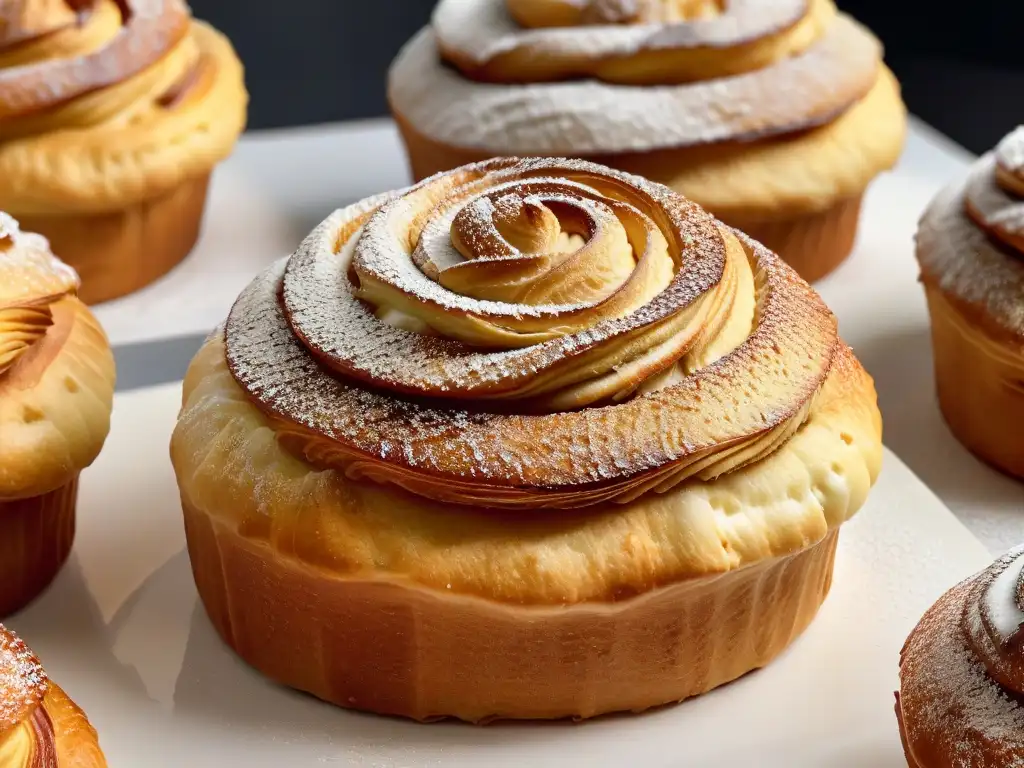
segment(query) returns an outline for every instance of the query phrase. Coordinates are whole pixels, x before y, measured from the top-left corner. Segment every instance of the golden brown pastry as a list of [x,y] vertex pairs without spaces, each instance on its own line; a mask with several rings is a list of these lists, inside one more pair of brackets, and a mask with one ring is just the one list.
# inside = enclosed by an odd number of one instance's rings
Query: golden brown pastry
[[665,187],[583,161],[505,159],[459,168],[404,191],[364,201],[333,213],[293,254],[254,280],[190,366],[172,447],[196,584],[217,631],[244,659],[274,679],[340,705],[421,719],[558,718],[646,708],[700,694],[769,662],[809,624],[829,589],[839,526],[861,506],[880,468],[880,420],[872,382],[837,335],[835,320],[816,294],[774,255]]
[[18,217],[26,229],[43,233],[83,278],[81,298],[91,304],[135,290],[161,276],[188,254],[198,236],[209,176],[215,164],[227,156],[244,126],[247,98],[240,64],[227,40],[205,24],[192,20],[184,0],[11,0],[0,4],[0,208]]
[[862,195],[873,178],[894,164],[902,148],[907,119],[894,76],[881,62],[881,44],[864,28],[837,10],[831,0],[726,0],[440,0],[431,23],[400,52],[389,76],[389,101],[406,144],[415,178],[497,155],[580,155],[664,183],[783,256],[805,279],[814,280],[833,270],[853,247]]
[[76,295],[78,280],[76,273],[53,256],[45,238],[21,232],[13,219],[0,212],[0,616],[8,615],[25,605],[48,585],[68,557],[74,536],[77,482],[80,471],[92,463],[108,434],[114,381],[114,363],[107,339],[94,317]]
[[900,690],[897,694],[896,711],[908,763],[913,768],[1010,768],[1024,764],[1024,709],[1020,706],[1024,690],[1024,577],[1024,548],[1017,548],[995,562],[992,566],[949,590],[929,610],[907,640],[900,658]]
[[0,625],[0,768],[106,768],[106,762],[99,746],[96,732],[84,714],[58,686],[49,681],[38,660],[21,639]]
[[1024,335],[1024,127],[1004,138],[996,150],[980,158],[964,178],[953,182],[931,204],[921,220],[917,238],[917,253],[930,313],[938,394],[941,409],[954,434],[964,445],[982,459],[1009,474],[1024,478]]

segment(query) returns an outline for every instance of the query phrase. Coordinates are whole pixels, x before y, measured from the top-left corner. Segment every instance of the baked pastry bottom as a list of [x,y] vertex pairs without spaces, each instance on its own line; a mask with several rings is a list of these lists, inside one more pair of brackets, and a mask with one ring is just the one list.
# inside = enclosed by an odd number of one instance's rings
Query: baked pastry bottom
[[970,316],[981,314],[965,303],[952,300],[929,281],[924,284],[930,313],[938,397],[941,410],[956,438],[975,455],[1000,470],[1016,477],[1024,478],[1024,441],[1020,438],[1024,425],[1024,351],[999,341],[986,333],[984,318]]
[[74,541],[78,477],[77,473],[70,482],[49,493],[21,500],[0,502],[0,619],[22,609],[48,587],[67,559]]
[[46,215],[18,215],[23,230],[38,232],[48,238],[55,254],[78,271],[82,283],[78,296],[88,304],[95,304],[131,293],[158,279],[179,263],[190,253],[198,238],[207,195],[209,173],[184,182],[166,194],[118,211],[96,214]]
[[507,605],[470,596],[445,595],[412,584],[343,578],[280,558],[265,544],[242,537],[183,499],[188,548],[199,594],[219,635],[240,657],[270,678],[340,706],[425,720],[451,716],[464,720],[587,718],[615,711],[638,711],[699,695],[769,663],[810,624],[830,589],[838,530],[801,552],[716,576],[685,581],[618,602],[577,604],[565,607]]

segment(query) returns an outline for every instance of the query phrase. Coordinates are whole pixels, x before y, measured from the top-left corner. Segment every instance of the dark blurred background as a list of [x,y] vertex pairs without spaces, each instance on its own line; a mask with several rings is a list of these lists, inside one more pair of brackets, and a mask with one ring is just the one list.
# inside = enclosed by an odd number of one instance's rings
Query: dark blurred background
[[[387,111],[384,93],[386,68],[403,43],[428,20],[434,0],[192,0],[194,14],[215,24],[232,38],[246,64],[252,98],[250,128],[257,129],[383,116]],[[1024,118],[1024,58],[1021,54],[1024,7],[1022,0],[974,0],[968,3],[936,3],[932,0],[839,0],[840,7],[868,24],[885,43],[889,63],[901,80],[910,110],[975,153],[984,151]]]

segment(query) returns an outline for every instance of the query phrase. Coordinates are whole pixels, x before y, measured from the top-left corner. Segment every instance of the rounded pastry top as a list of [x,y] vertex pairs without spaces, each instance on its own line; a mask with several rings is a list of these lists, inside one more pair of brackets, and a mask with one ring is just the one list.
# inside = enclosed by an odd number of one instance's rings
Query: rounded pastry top
[[881,46],[869,32],[845,15],[837,14],[832,0],[786,0],[772,4],[741,1],[683,3],[545,0],[473,0],[441,0],[430,28],[422,31],[402,50],[389,77],[389,97],[396,112],[429,138],[455,146],[511,154],[588,154],[640,151],[751,139],[795,132],[828,123],[872,91],[881,69]]
[[1007,341],[1024,344],[1024,162],[1024,130],[1018,129],[1005,138],[994,151],[982,156],[963,178],[952,183],[933,201],[922,217],[917,237],[917,253],[925,283],[935,285],[979,320],[993,334]]
[[68,481],[95,458],[108,432],[114,381],[113,357],[105,334],[84,304],[77,298],[78,276],[51,253],[47,240],[39,235],[21,232],[15,219],[0,211],[0,502],[50,492]]
[[918,764],[932,768],[952,768],[963,765],[991,768],[1020,764],[1024,757],[1024,712],[1019,703],[1024,687],[1024,548],[1016,548],[991,566],[948,592],[931,608],[908,639],[902,651],[900,667],[901,685],[898,710],[904,728],[908,753]]
[[185,0],[78,0],[69,3],[50,0],[16,0],[0,5],[0,206],[18,214],[107,211],[162,194],[183,180],[209,171],[213,164],[227,154],[244,125],[246,98],[240,67],[228,42],[204,25],[192,20]]
[[665,492],[688,478],[714,478],[756,462],[779,448],[805,423],[842,347],[834,318],[811,288],[765,248],[726,228],[684,197],[637,177],[581,161],[503,159],[467,166],[424,181],[413,188],[338,210],[313,232],[294,255],[257,278],[239,297],[226,323],[227,362],[238,384],[274,423],[280,441],[313,463],[400,487],[435,500],[506,508],[579,507],[611,500],[626,502],[650,490]]
[[41,706],[48,690],[49,682],[38,659],[19,637],[0,625],[0,740],[10,730],[22,724],[36,708]]

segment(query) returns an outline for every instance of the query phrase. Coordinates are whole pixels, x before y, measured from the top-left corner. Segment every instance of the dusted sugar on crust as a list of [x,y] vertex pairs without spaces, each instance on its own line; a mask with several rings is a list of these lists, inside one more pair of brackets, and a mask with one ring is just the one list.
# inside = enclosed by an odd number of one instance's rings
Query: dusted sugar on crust
[[22,640],[8,631],[0,624],[0,739],[8,731],[22,722],[33,710],[41,705],[49,687],[49,682],[39,661]]
[[240,65],[228,41],[210,27],[192,20],[184,0],[99,0],[70,4],[23,0],[0,7],[0,207],[18,215],[93,214],[123,209],[166,194],[178,186],[205,175],[229,153],[244,125],[247,99]]

